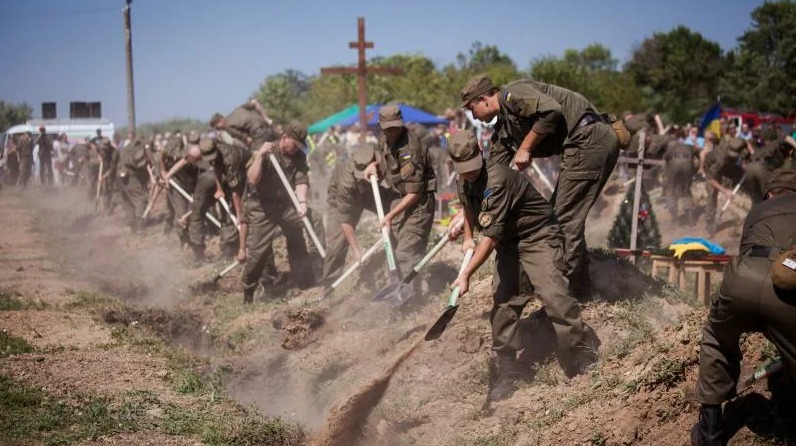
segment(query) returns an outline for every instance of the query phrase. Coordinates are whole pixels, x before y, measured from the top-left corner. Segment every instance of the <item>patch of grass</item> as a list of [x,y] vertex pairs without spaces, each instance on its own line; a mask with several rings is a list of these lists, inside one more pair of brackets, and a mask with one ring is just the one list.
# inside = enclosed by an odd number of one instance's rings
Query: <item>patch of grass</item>
[[604,446],[607,444],[607,440],[603,434],[599,431],[598,430],[594,430],[591,436],[588,441],[589,441],[589,444],[596,446]]
[[37,389],[15,381],[8,377],[0,376],[0,444],[32,444],[55,445],[75,443],[87,439],[118,432],[133,431],[136,426],[135,420],[130,418],[120,418],[118,412],[111,409],[107,400],[99,398],[90,398],[72,403],[54,399]]
[[462,390],[468,393],[485,394],[488,390],[490,376],[489,359],[483,359],[485,360],[475,362],[466,370],[463,372],[461,381],[460,381]]
[[202,374],[192,369],[182,369],[177,371],[173,379],[176,391],[183,394],[204,395],[209,396],[211,401],[215,401],[219,396],[223,394],[222,378],[223,370],[217,369],[208,374]]
[[64,304],[64,309],[69,310],[87,309],[88,310],[99,310],[124,306],[119,300],[100,293],[80,291],[70,293],[73,297],[73,301]]
[[663,386],[668,389],[674,387],[685,379],[686,362],[678,359],[670,359],[666,358],[656,364],[652,371],[642,380],[643,385],[650,389],[660,386]]
[[559,385],[559,377],[557,372],[558,368],[558,363],[554,360],[548,360],[535,366],[534,377],[532,383],[541,383],[553,387]]
[[11,311],[34,310],[41,310],[49,308],[49,304],[42,301],[33,302],[33,301],[22,300],[17,298],[18,294],[5,290],[0,290],[0,311]]
[[212,423],[205,425],[200,431],[200,436],[205,443],[214,446],[255,445],[282,445],[286,446],[303,444],[306,440],[306,433],[297,425],[278,418],[268,418],[253,409],[247,409],[242,417],[223,417]]
[[608,357],[613,357],[621,359],[629,355],[632,350],[640,344],[650,342],[654,340],[655,331],[651,324],[645,320],[643,316],[635,305],[632,304],[616,305],[616,314],[611,317],[610,321],[616,323],[618,326],[626,328],[627,334],[616,342],[607,352]]
[[510,446],[516,444],[516,437],[518,433],[518,429],[513,426],[505,426],[499,433],[484,437],[477,438],[474,442],[464,442],[460,444],[471,444],[475,446]]
[[0,330],[0,358],[3,358],[15,355],[33,352],[35,349],[26,341],[22,338],[10,335],[4,330]]

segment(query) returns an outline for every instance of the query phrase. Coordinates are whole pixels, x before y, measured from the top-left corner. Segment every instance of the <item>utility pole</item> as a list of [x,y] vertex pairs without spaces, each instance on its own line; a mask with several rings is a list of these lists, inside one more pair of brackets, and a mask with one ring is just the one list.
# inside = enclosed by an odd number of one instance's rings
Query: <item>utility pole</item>
[[126,67],[127,87],[127,107],[128,129],[135,133],[136,129],[135,110],[135,103],[134,84],[133,71],[132,48],[131,13],[131,6],[132,0],[126,0],[126,5],[123,9],[123,13],[125,33]]
[[364,17],[358,17],[358,41],[349,43],[349,48],[358,50],[358,63],[356,67],[327,67],[321,68],[321,75],[328,75],[334,74],[338,75],[355,74],[358,79],[359,121],[360,129],[360,144],[364,145],[367,129],[367,124],[368,120],[366,112],[367,102],[367,90],[366,86],[368,74],[388,74],[397,75],[402,74],[401,68],[395,67],[368,67],[367,64],[365,50],[374,48],[374,43],[365,40],[365,22]]

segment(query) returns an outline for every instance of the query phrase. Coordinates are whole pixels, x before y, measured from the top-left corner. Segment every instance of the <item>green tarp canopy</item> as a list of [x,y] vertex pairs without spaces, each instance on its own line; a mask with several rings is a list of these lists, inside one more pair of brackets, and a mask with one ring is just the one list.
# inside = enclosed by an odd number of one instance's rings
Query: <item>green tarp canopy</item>
[[341,111],[329,116],[310,125],[307,132],[311,134],[324,132],[329,128],[345,120],[351,116],[358,114],[359,108],[358,104],[354,104]]

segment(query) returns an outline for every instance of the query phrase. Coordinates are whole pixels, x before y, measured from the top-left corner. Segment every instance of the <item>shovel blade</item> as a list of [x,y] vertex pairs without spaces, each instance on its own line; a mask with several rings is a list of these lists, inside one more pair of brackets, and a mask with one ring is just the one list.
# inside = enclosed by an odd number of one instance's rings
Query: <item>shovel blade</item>
[[385,300],[387,304],[393,307],[399,307],[408,301],[412,294],[412,284],[402,283],[397,284],[399,285],[397,289],[386,297]]
[[372,299],[373,302],[379,302],[384,301],[391,298],[394,293],[399,292],[400,286],[400,282],[396,283],[392,283],[386,286],[379,291]]
[[429,329],[424,338],[425,341],[429,341],[438,339],[446,329],[448,325],[455,315],[460,305],[455,305],[447,307],[447,308],[430,329]]

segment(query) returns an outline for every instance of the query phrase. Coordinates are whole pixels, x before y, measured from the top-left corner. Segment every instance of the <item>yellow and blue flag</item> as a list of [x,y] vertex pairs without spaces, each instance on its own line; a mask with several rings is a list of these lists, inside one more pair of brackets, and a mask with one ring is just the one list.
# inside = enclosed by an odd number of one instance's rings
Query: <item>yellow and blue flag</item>
[[706,111],[699,126],[699,135],[703,137],[705,129],[713,132],[717,138],[721,136],[720,122],[721,112],[721,107],[719,101]]

